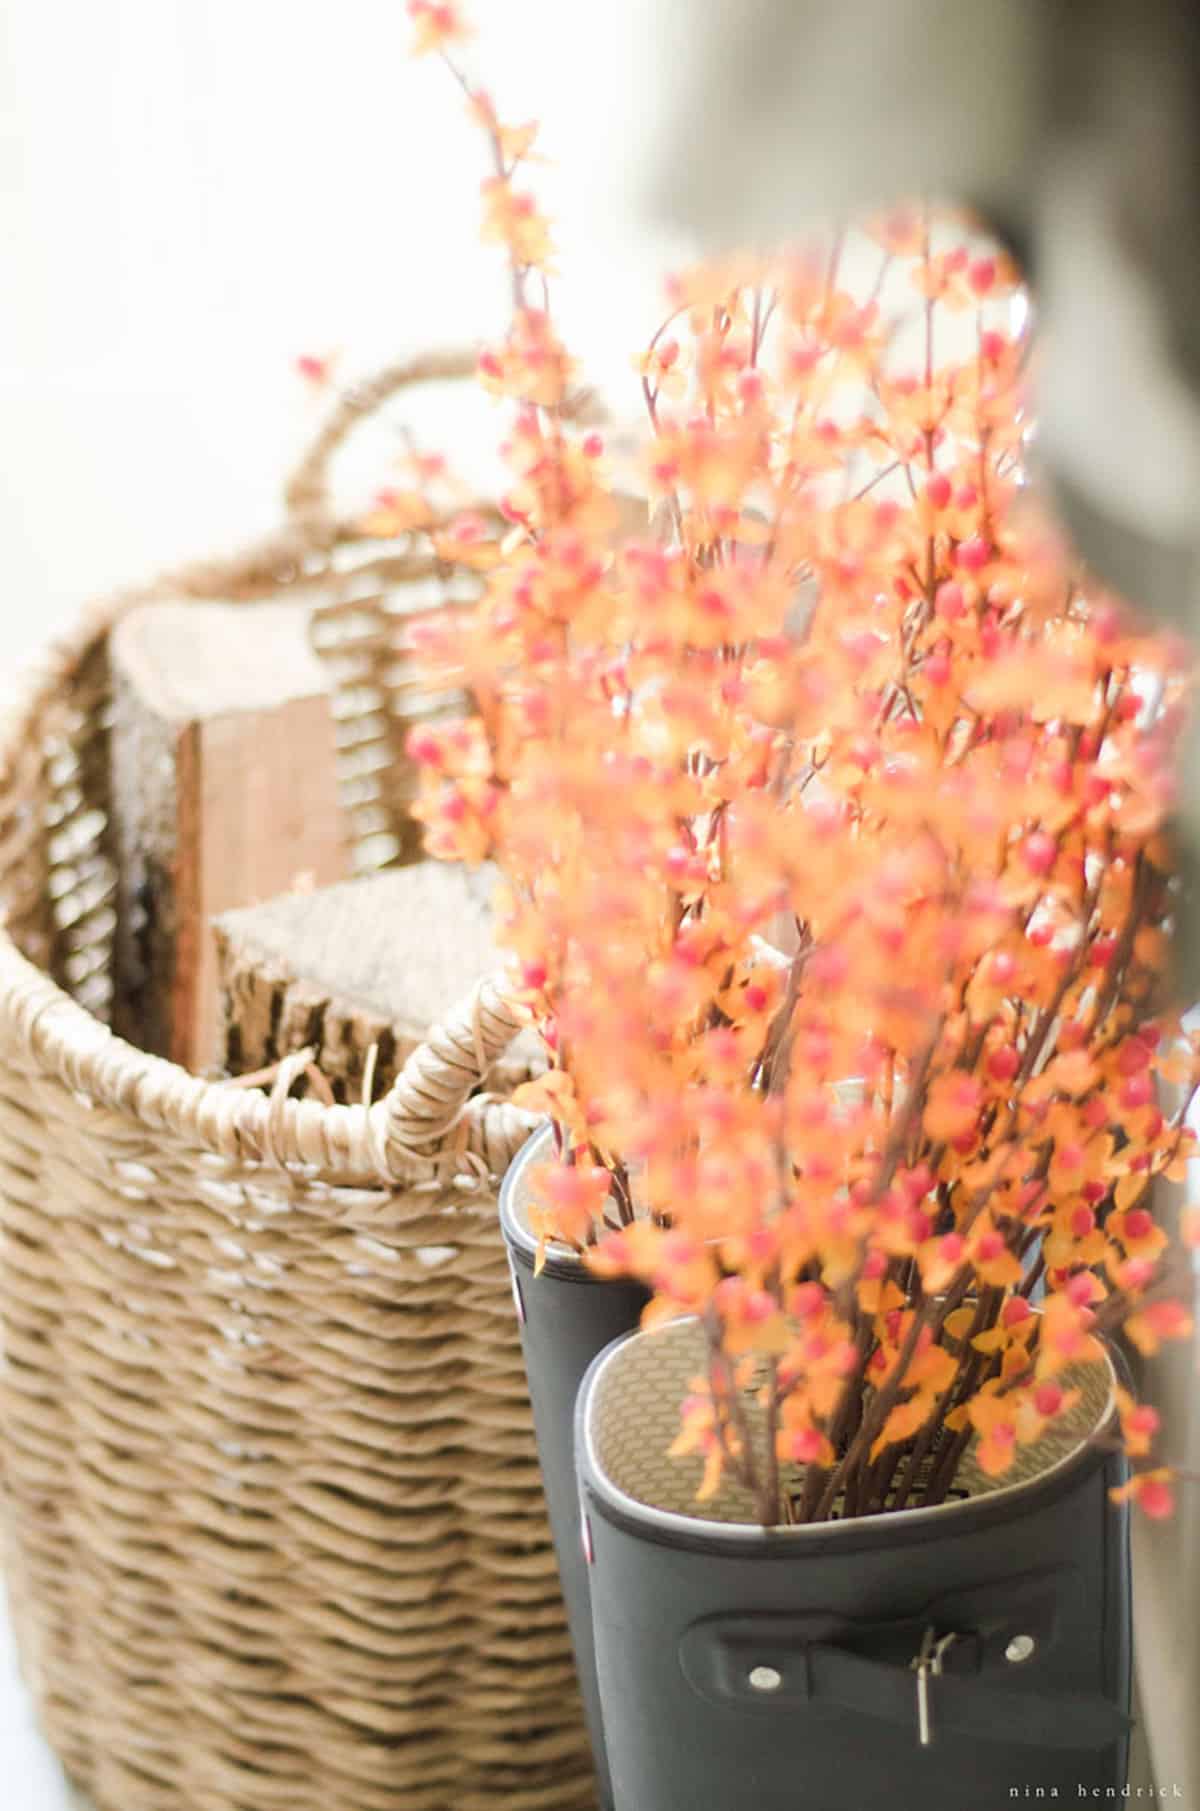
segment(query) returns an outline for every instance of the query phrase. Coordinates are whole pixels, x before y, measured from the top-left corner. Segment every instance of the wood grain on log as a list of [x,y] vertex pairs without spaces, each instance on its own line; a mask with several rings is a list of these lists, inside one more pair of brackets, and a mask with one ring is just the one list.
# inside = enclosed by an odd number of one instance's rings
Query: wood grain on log
[[119,875],[114,1024],[130,1041],[200,1071],[216,1054],[217,1014],[216,954],[210,922],[217,913],[278,894],[308,875],[318,884],[334,883],[349,869],[343,822],[337,798],[332,712],[323,670],[308,646],[309,606],[296,603],[187,603],[150,604],[127,615],[111,637],[113,695],[112,764],[113,831]]
[[493,940],[490,901],[495,879],[493,872],[425,861],[316,891],[302,891],[223,916],[216,924],[221,1009],[220,1062],[230,1075],[254,1073],[307,1046],[341,1103],[361,1100],[368,1054],[376,1048],[370,1096],[378,1099],[430,1028],[500,961]]

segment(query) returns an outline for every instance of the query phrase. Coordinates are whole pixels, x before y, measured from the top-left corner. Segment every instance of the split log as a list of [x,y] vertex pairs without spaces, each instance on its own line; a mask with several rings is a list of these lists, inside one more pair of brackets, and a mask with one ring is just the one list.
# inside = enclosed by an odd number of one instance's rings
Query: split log
[[360,1101],[371,1050],[370,1097],[377,1100],[431,1027],[501,961],[493,941],[491,903],[495,873],[428,860],[316,891],[303,891],[222,916],[215,925],[220,989],[220,1061],[231,1076],[267,1070],[289,1053],[308,1047],[340,1103]]
[[318,885],[340,880],[349,866],[336,784],[334,724],[324,671],[309,648],[309,606],[292,602],[240,604],[182,602],[148,605],[126,616],[111,636],[113,711],[111,750],[113,835],[119,875],[114,1024],[131,1041],[199,1072],[213,1061],[217,1036],[216,956],[210,921],[219,913],[276,895],[307,875]]

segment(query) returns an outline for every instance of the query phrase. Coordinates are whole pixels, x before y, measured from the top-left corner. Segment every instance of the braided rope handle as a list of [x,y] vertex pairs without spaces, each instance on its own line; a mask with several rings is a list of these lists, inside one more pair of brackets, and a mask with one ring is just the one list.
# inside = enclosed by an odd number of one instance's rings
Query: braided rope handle
[[378,1167],[385,1177],[410,1176],[428,1165],[431,1178],[471,1173],[481,1179],[499,1176],[539,1122],[539,1117],[516,1107],[509,1101],[474,1093],[497,1058],[527,1024],[502,974],[486,977],[429,1035],[409,1056],[385,1099],[370,1109],[372,1141]]
[[[457,347],[432,350],[392,364],[347,389],[286,482],[284,490],[285,507],[293,532],[300,532],[316,550],[329,547],[349,533],[347,526],[336,518],[330,480],[332,460],[354,431],[401,392],[432,383],[460,382],[476,375],[479,354],[472,348]],[[582,388],[563,399],[563,417],[583,424],[603,422],[608,417],[593,390]],[[485,499],[479,507],[495,509]]]
[[[474,1175],[480,1180],[500,1176],[540,1119],[505,1100],[475,1092],[494,1062],[525,1024],[499,976],[484,980],[411,1054],[385,1099],[367,1110],[367,1143],[376,1169],[390,1185]],[[284,493],[287,520],[279,532],[230,558],[196,562],[112,601],[103,614],[110,621],[134,605],[171,595],[197,597],[258,595],[300,575],[312,554],[326,553],[353,533],[335,514],[330,485],[331,461],[355,430],[401,392],[424,384],[461,381],[475,375],[478,354],[471,348],[434,350],[393,364],[345,392],[288,479]],[[287,1119],[286,1089],[277,1090],[273,1111]]]
[[345,530],[335,517],[330,482],[332,459],[357,427],[377,413],[389,401],[404,390],[430,383],[458,381],[471,377],[476,371],[477,353],[464,347],[431,351],[391,365],[346,391],[287,481],[283,495],[288,516],[315,548],[330,547]]
[[[481,1179],[500,1175],[538,1121],[506,1101],[474,1093],[493,1064],[524,1024],[500,978],[488,978],[442,1022],[409,1057],[385,1099],[369,1110],[370,1139],[379,1171],[390,1180],[427,1173],[432,1177],[475,1175]],[[458,382],[475,376],[478,354],[471,348],[437,349],[391,365],[345,392],[287,481],[283,495],[289,520],[314,550],[330,548],[352,532],[336,518],[331,489],[331,469],[334,458],[356,429],[403,391],[431,383]]]

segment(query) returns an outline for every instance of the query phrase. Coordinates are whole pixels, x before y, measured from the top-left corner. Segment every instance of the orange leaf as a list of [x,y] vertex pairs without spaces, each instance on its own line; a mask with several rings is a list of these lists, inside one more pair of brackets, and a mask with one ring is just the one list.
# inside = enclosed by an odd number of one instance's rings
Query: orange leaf
[[872,1460],[888,1445],[906,1440],[918,1431],[929,1417],[933,1404],[928,1396],[918,1393],[911,1400],[892,1409],[871,1449]]
[[722,1452],[719,1444],[714,1444],[707,1454],[701,1481],[696,1493],[696,1501],[706,1501],[715,1496],[719,1489],[723,1473],[724,1461]]
[[1123,1211],[1135,1205],[1146,1191],[1147,1185],[1145,1176],[1140,1174],[1128,1174],[1118,1181],[1115,1192],[1115,1203],[1118,1210]]

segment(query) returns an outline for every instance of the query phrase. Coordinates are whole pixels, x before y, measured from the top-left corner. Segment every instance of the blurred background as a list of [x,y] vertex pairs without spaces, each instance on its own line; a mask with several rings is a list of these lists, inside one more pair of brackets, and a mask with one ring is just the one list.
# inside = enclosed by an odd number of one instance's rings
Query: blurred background
[[[0,13],[0,238],[5,276],[0,295],[0,536],[7,578],[0,597],[0,668],[33,646],[84,598],[188,556],[228,548],[277,522],[280,480],[329,399],[314,399],[293,369],[296,355],[340,353],[337,374],[347,380],[410,350],[483,337],[504,325],[505,293],[500,257],[477,244],[478,193],[486,152],[444,70],[408,57],[411,29],[400,0],[341,0],[336,8],[275,0],[111,0],[61,9],[36,0],[8,0]],[[631,232],[622,163],[654,91],[654,8],[623,0],[589,8],[543,0],[480,5],[472,62],[511,120],[539,117],[550,165],[537,171],[539,190],[558,223],[563,277],[557,303],[570,341],[596,376],[636,397],[629,356],[654,327],[659,277],[679,248]]]
[[[102,0],[98,5],[46,6],[43,0],[7,0],[0,12],[0,490],[0,700],[12,670],[88,598],[187,558],[231,549],[278,524],[283,476],[329,405],[296,375],[296,356],[338,354],[337,378],[349,380],[406,352],[496,333],[507,317],[501,259],[477,244],[478,196],[485,150],[444,70],[408,58],[411,30],[400,0],[343,0],[335,7],[266,0]],[[560,309],[573,344],[611,387],[636,395],[628,354],[652,331],[660,276],[674,248],[631,235],[611,147],[631,140],[655,59],[638,0],[579,8],[541,0],[480,6],[476,62],[510,119],[540,116],[553,166],[538,172],[540,190],[562,226]],[[37,1736],[0,1612],[0,1746],[3,1811],[61,1811],[70,1801],[56,1764]]]
[[[231,549],[278,524],[282,478],[328,404],[296,375],[298,356],[335,357],[342,382],[413,350],[488,336],[505,320],[502,260],[476,242],[483,147],[444,71],[408,58],[410,31],[401,0],[341,0],[337,7],[275,0],[103,0],[63,7],[36,0],[6,0],[0,15],[0,541],[0,681],[87,598],[190,557]],[[696,249],[635,200],[665,90],[673,88],[680,23],[699,0],[479,0],[471,60],[511,121],[538,116],[548,164],[537,187],[557,226],[562,276],[556,303],[567,339],[621,414],[638,406],[629,357],[656,326],[661,274]],[[1194,1500],[1187,1494],[1175,1527],[1139,1539],[1143,1682],[1161,1781],[1196,1773],[1194,1726],[1200,1557]],[[1171,422],[1171,396],[1147,417],[1149,388],[1130,359],[1102,354],[1125,415],[1119,439],[1092,415],[1100,358],[1077,359],[1070,410],[1083,463],[1101,451],[1106,500],[1114,507],[1138,487],[1140,518],[1177,490],[1190,517],[1199,442],[1193,416]],[[55,1766],[36,1740],[0,1626],[0,1728],[4,1811],[56,1811],[67,1802]],[[719,104],[701,84],[696,116],[674,126],[674,155],[721,157]],[[1172,1384],[1191,1447],[1200,1445],[1188,1360]],[[1089,276],[1060,292],[1060,319],[1104,292]],[[774,82],[772,105],[788,111],[786,85]],[[832,84],[824,100],[833,119],[842,89]],[[1178,483],[1162,485],[1163,446]],[[1006,0],[978,12],[1003,17]]]

